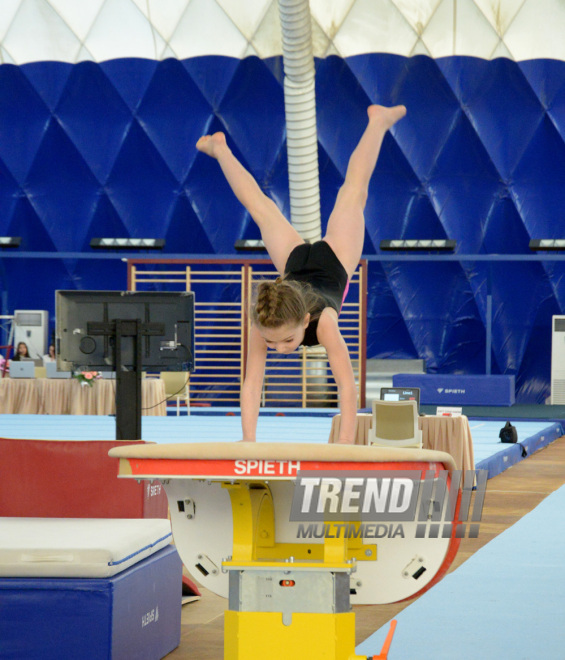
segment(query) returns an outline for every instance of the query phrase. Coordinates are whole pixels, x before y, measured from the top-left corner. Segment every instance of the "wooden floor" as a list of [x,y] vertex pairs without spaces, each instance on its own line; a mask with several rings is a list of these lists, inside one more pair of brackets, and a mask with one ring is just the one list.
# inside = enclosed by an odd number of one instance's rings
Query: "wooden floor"
[[[565,484],[565,436],[488,482],[478,539],[463,539],[457,556],[450,570],[455,570],[475,552],[534,508],[547,496]],[[203,589],[203,599],[183,606],[181,622],[181,642],[178,648],[167,656],[167,660],[220,660],[223,656],[223,613],[227,601]],[[359,644],[411,603],[414,599],[405,602],[387,605],[354,606],[356,617],[356,639]]]

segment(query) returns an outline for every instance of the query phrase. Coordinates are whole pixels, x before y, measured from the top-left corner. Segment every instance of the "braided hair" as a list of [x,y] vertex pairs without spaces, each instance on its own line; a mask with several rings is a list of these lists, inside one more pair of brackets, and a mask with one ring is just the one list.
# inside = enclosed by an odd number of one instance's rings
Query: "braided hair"
[[296,326],[303,322],[307,314],[311,313],[311,319],[317,318],[323,308],[322,300],[309,284],[295,281],[280,277],[273,281],[261,281],[256,289],[255,300],[251,313],[253,322],[260,327],[269,328],[276,328],[286,325]]

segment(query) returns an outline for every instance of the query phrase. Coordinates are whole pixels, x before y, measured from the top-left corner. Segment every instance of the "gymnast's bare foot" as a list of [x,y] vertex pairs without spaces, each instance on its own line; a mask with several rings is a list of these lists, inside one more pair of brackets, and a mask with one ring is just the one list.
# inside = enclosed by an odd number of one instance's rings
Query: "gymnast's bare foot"
[[372,105],[366,110],[369,118],[369,122],[377,121],[382,122],[387,130],[393,126],[396,122],[405,116],[407,111],[405,105],[400,105],[392,107],[388,107],[377,105]]
[[207,135],[200,138],[196,144],[196,148],[200,151],[214,158],[217,158],[219,150],[226,146],[226,139],[224,133],[220,132],[217,132],[212,135]]
[[339,440],[333,444],[349,445],[353,445],[356,443],[352,440]]

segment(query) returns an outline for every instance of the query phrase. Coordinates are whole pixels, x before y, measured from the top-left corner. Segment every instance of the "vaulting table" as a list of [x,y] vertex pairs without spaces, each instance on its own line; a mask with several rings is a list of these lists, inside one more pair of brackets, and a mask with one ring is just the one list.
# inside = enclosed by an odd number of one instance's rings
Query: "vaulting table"
[[[459,540],[455,533],[461,491],[455,488],[452,506],[453,515],[432,531],[437,490],[431,491],[440,481],[449,488],[450,475],[456,466],[451,456],[443,452],[415,449],[397,449],[331,444],[213,442],[184,444],[131,445],[112,449],[109,456],[120,458],[119,477],[134,479],[160,479],[168,497],[175,544],[187,569],[208,589],[229,599],[225,620],[225,660],[250,660],[284,656],[324,660],[353,660],[355,643],[354,615],[349,604],[387,603],[407,599],[428,589],[445,574],[457,551]],[[398,475],[409,475],[404,483],[412,481],[416,514],[399,526],[388,518],[369,518],[382,524],[365,523],[364,513],[337,511],[338,523],[328,513],[312,514],[317,522],[309,524],[296,515],[296,488],[303,489],[303,478],[326,479],[319,488],[320,497],[327,480],[341,483],[344,489],[347,481],[378,484],[380,488],[397,483]]]

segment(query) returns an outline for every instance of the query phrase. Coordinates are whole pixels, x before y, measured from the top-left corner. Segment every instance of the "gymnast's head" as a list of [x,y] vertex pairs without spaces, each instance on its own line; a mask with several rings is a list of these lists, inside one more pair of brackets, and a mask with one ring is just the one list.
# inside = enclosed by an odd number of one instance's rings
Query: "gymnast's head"
[[278,278],[274,281],[263,281],[256,288],[254,304],[252,308],[252,320],[266,343],[267,347],[282,353],[289,353],[295,350],[303,341],[305,330],[311,319],[312,310],[315,306],[317,296],[308,286],[304,286],[296,282],[282,278]]

